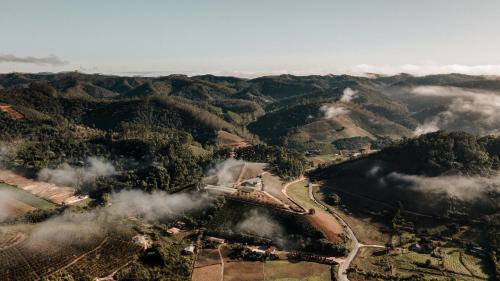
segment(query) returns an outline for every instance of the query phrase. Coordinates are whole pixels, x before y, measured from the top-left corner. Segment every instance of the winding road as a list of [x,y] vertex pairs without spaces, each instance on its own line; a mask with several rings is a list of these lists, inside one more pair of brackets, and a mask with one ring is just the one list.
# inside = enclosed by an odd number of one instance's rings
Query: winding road
[[[310,200],[314,202],[325,210],[331,210],[330,212],[342,225],[347,232],[352,243],[352,248],[348,255],[344,258],[332,258],[339,264],[338,271],[338,281],[349,281],[347,274],[347,270],[350,266],[351,262],[353,261],[361,247],[386,248],[385,246],[379,245],[368,245],[360,243],[356,236],[347,222],[334,211],[330,209],[321,202],[314,197],[313,190],[313,186],[307,178],[308,186],[308,193]],[[303,210],[304,209],[305,214],[307,209],[302,206],[294,199],[287,195],[287,187],[292,184],[296,183],[305,179],[303,176],[298,179],[287,183],[283,186],[282,191],[285,196],[293,202],[300,206]]]

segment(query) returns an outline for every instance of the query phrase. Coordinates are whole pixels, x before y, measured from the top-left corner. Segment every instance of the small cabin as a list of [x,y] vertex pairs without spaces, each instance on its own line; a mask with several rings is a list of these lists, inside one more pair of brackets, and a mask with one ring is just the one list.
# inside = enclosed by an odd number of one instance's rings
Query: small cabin
[[194,245],[191,245],[187,247],[182,250],[182,254],[187,255],[194,255],[195,247]]

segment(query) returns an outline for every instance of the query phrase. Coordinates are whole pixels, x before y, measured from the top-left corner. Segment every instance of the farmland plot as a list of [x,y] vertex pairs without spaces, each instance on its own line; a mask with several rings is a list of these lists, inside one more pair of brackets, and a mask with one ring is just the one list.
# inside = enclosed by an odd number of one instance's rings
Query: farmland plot
[[287,261],[267,261],[264,267],[265,281],[275,281],[279,280],[294,281],[327,281],[331,280],[331,270],[330,266],[316,263],[308,262],[303,262],[291,263]]
[[471,275],[471,274],[461,261],[460,256],[461,256],[461,252],[457,249],[450,248],[448,249],[443,249],[444,254],[443,257],[443,264],[446,270],[452,272],[459,274],[466,275]]

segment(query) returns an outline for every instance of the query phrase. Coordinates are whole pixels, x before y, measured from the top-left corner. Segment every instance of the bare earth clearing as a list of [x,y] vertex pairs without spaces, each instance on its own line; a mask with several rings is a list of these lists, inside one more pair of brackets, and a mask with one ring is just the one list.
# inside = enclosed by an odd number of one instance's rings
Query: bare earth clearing
[[37,196],[57,204],[68,203],[74,203],[78,201],[78,197],[74,196],[76,190],[74,188],[65,186],[60,186],[50,183],[32,180],[19,175],[11,171],[5,170],[0,170],[0,181],[9,185],[15,186],[33,194]]

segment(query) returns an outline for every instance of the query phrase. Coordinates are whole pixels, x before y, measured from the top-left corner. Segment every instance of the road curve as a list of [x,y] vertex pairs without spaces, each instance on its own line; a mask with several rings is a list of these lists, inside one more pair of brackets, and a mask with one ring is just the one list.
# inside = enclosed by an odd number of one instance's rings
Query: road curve
[[[386,248],[385,246],[379,245],[365,245],[359,242],[357,238],[351,228],[345,220],[332,210],[323,203],[319,201],[314,197],[312,185],[307,178],[302,176],[297,179],[293,181],[284,184],[282,189],[282,193],[293,202],[296,202],[288,196],[287,191],[287,187],[302,180],[306,179],[308,183],[308,194],[310,199],[325,210],[330,210],[330,212],[342,225],[346,230],[352,242],[352,248],[348,255],[344,258],[335,258],[334,260],[339,263],[338,272],[338,281],[349,281],[347,274],[347,270],[352,262],[356,256],[360,248],[363,247]],[[298,205],[303,209],[305,214],[307,211],[302,205],[295,203]]]
[[331,214],[339,221],[340,221],[343,226],[346,230],[352,242],[352,248],[351,250],[345,259],[336,260],[339,264],[338,271],[338,281],[349,281],[347,274],[347,270],[361,247],[365,247],[386,248],[385,246],[379,245],[367,245],[361,244],[350,227],[347,222],[334,211],[330,209],[321,202],[314,197],[312,185],[308,180],[308,192],[310,199],[327,210],[331,210]]

